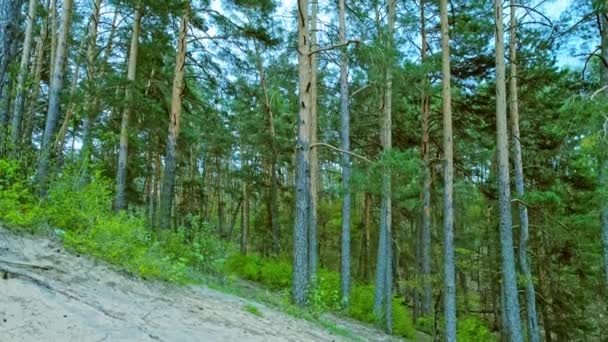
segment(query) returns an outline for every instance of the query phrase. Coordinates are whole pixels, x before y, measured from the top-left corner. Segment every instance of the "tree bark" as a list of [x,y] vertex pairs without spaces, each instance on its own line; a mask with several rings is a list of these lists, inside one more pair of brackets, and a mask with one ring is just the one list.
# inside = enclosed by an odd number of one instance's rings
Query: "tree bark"
[[172,98],[167,147],[165,159],[165,166],[161,191],[160,214],[160,224],[161,228],[168,229],[171,225],[171,210],[174,193],[177,162],[177,141],[179,136],[180,122],[184,84],[184,75],[185,59],[187,51],[187,34],[189,18],[189,13],[187,9],[181,20],[179,37],[177,50],[172,93]]
[[245,255],[247,254],[248,229],[249,217],[249,200],[248,193],[247,184],[243,179],[242,186],[242,190],[241,188],[243,199],[243,203],[241,209],[242,210],[241,217],[241,227],[240,248],[240,252]]
[[[604,269],[605,279],[604,287],[608,293],[608,117],[604,123],[603,131],[601,133],[604,139],[600,139],[600,154],[598,159],[599,163],[599,180],[601,191],[600,204],[600,220],[602,235],[602,240],[604,252]],[[604,1],[605,9],[601,16],[601,54],[604,61],[608,61],[608,1]],[[600,63],[601,69],[601,85],[607,87],[604,91],[604,97],[608,98],[608,67],[605,63]]]
[[19,21],[14,19],[19,17],[21,1],[4,1],[0,3],[0,97],[0,147],[4,148],[5,142],[5,134],[8,134],[5,130],[8,119],[9,81],[9,65],[13,57],[13,48],[16,42],[19,26]]
[[369,280],[370,274],[370,262],[371,257],[370,244],[371,213],[372,198],[370,193],[366,192],[364,196],[363,220],[362,243],[361,259],[362,261],[361,269],[362,277],[365,281]]
[[[420,314],[424,316],[432,314],[432,294],[431,271],[431,187],[430,152],[430,134],[429,130],[430,114],[430,97],[427,93],[428,81],[426,74],[422,83],[422,98],[421,102],[422,120],[422,144],[421,148],[423,173],[422,202],[421,233],[420,264],[422,279],[422,290]],[[423,66],[427,59],[427,52],[428,48],[426,27],[425,0],[421,0],[420,4],[421,10],[421,57]]]
[[[94,95],[95,85],[95,80],[97,77],[97,56],[98,52],[97,43],[98,31],[100,15],[100,11],[102,0],[95,0],[93,12],[90,25],[91,25],[88,39],[87,58],[87,79],[89,92],[86,95],[88,104],[83,122],[82,143],[81,155],[86,158],[89,158],[91,145],[91,127],[99,109],[99,98]],[[106,53],[104,59],[104,63],[111,54],[112,50],[112,41],[114,36],[117,17],[117,12],[116,10],[113,20],[109,36],[109,41]],[[103,72],[99,75],[103,76]]]
[[28,15],[26,19],[26,28],[22,54],[19,72],[17,78],[16,91],[15,95],[14,108],[12,116],[11,131],[12,156],[16,157],[19,150],[19,141],[20,143],[22,117],[26,94],[25,84],[28,76],[33,36],[33,31],[36,19],[36,15],[38,4],[38,0],[30,0],[29,2]]
[[312,73],[311,50],[309,38],[308,17],[309,0],[298,0],[298,12],[297,17],[298,33],[298,60],[299,94],[298,133],[296,147],[296,179],[295,212],[293,243],[293,295],[295,304],[301,307],[305,307],[309,266],[309,256],[308,237],[310,206],[310,140],[311,95],[310,91],[312,84],[311,78]]
[[[38,38],[35,53],[35,61],[33,75],[33,88],[30,97],[28,109],[24,120],[22,138],[22,145],[29,149],[31,146],[31,142],[35,121],[36,111],[40,93],[42,74],[44,66],[44,55],[45,47],[48,36],[49,22],[50,18],[47,16],[41,27],[41,32]],[[50,0],[46,0],[46,11],[50,13]]]
[[270,137],[271,156],[270,165],[270,179],[271,183],[269,197],[269,217],[272,230],[272,252],[275,256],[279,254],[281,249],[280,242],[280,232],[278,208],[278,170],[277,159],[276,136],[273,111],[268,92],[266,77],[261,54],[256,43],[256,50],[257,60],[256,58],[257,69],[260,79],[260,84],[263,94],[264,101],[263,104],[264,112],[266,113],[267,125]]
[[[319,250],[317,232],[318,219],[319,177],[318,148],[312,148],[310,152],[310,208],[308,234],[309,244],[308,260],[310,287],[314,288],[317,282],[318,256]],[[317,58],[315,53],[310,58],[311,62],[310,115],[310,143],[312,147],[317,143],[318,111],[318,101]],[[318,48],[317,39],[317,24],[318,0],[311,0],[310,31],[309,29],[311,51]]]
[[506,72],[505,63],[503,17],[502,1],[494,0],[495,24],[496,90],[497,149],[498,177],[500,220],[500,234],[502,269],[505,299],[505,312],[507,320],[510,341],[523,341],[520,317],[513,245],[512,230],[511,202],[508,145],[506,89],[505,76]]
[[[76,108],[76,104],[74,102],[74,95],[77,89],[81,66],[77,59],[75,62],[75,69],[70,89],[69,102],[67,105],[67,110],[62,124],[57,134],[55,142],[55,155],[59,164],[61,164],[63,159],[63,154],[65,143],[66,137],[68,130],[70,121],[72,118]],[[79,55],[83,52],[86,41],[84,39],[81,43]]]
[[441,29],[442,63],[442,94],[443,116],[444,164],[444,260],[444,301],[445,333],[446,341],[456,341],[456,282],[454,248],[453,175],[453,143],[452,120],[451,85],[450,48],[450,43],[447,0],[440,0]]
[[160,183],[162,176],[161,157],[161,153],[158,146],[158,139],[156,145],[157,150],[155,150],[154,171],[155,172],[154,179],[154,183],[152,191],[152,196],[150,212],[150,221],[152,226],[156,226],[158,222],[157,212],[158,204],[160,200]]
[[53,69],[49,91],[49,102],[45,127],[41,146],[41,150],[38,162],[37,177],[40,195],[46,195],[46,190],[50,157],[53,139],[57,124],[60,107],[61,93],[63,89],[64,79],[64,68],[67,57],[67,50],[71,26],[71,17],[73,4],[73,0],[64,0],[62,24],[58,40],[58,45],[56,50],[55,63]]
[[[385,166],[382,177],[381,196],[381,212],[376,275],[376,280],[373,312],[378,324],[384,328],[388,333],[392,333],[392,281],[393,277],[392,260],[393,256],[392,249],[392,238],[391,225],[392,221],[391,186],[391,177],[390,170]],[[381,119],[380,132],[380,138],[384,156],[388,155],[392,148],[392,69],[394,61],[390,60],[386,65],[385,78],[384,108]],[[396,8],[396,0],[388,0],[387,49],[394,49],[394,39]]]
[[55,61],[58,44],[57,37],[58,29],[58,25],[57,21],[58,21],[57,0],[51,0],[50,10],[48,15],[50,19],[50,33],[51,37],[50,58],[50,71],[49,69],[50,76],[54,74]]
[[138,4],[135,10],[129,56],[128,64],[127,77],[128,84],[125,93],[125,104],[122,115],[118,161],[116,181],[116,195],[114,207],[117,212],[127,208],[126,195],[127,171],[128,154],[129,132],[129,124],[133,99],[132,89],[134,81],[135,83],[139,43],[140,25],[142,14],[141,4]]
[[341,303],[343,307],[348,307],[349,303],[351,283],[351,216],[350,165],[350,126],[349,101],[348,64],[349,64],[348,53],[346,43],[345,0],[339,0],[339,43],[343,46],[341,50],[340,69],[340,109],[342,150],[346,152],[342,152],[342,190],[343,194],[342,203],[341,252]]
[[[509,45],[510,61],[510,75],[509,79],[510,97],[509,106],[511,117],[513,159],[515,178],[515,185],[517,196],[521,198],[525,197],[525,186],[522,157],[522,151],[519,124],[518,82],[518,69],[517,50],[518,36],[517,38],[516,0],[510,0],[510,41]],[[521,271],[524,278],[524,283],[526,294],[527,324],[527,332],[529,342],[540,342],[539,330],[536,306],[536,299],[535,290],[527,253],[528,249],[529,221],[527,207],[519,201],[518,206],[520,225],[519,254],[519,259]]]

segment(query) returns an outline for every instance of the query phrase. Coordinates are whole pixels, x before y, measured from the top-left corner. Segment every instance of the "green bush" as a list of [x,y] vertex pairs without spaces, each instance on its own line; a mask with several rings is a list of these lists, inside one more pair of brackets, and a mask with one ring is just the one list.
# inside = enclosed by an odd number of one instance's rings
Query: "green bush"
[[187,218],[188,224],[188,228],[184,227],[178,227],[177,232],[171,231],[163,231],[158,234],[158,238],[166,254],[171,257],[178,260],[183,260],[195,269],[204,273],[219,273],[222,269],[222,263],[225,262],[225,257],[230,246],[224,241],[217,238],[212,227],[208,224],[199,222],[197,218],[191,216]]
[[[245,279],[258,282],[273,290],[284,290],[289,291],[291,287],[292,268],[288,262],[271,259],[262,259],[254,255],[244,255],[236,252],[228,257],[224,265],[225,271]],[[309,294],[309,303],[314,311],[337,311],[341,310],[340,295],[340,278],[339,273],[320,268],[318,276],[316,289]],[[350,304],[345,313],[350,317],[368,323],[374,323],[373,307],[374,291],[373,285],[355,285],[351,291]],[[401,305],[400,299],[393,299],[393,330],[396,335],[413,338],[415,331],[411,317],[407,309]]]
[[[375,323],[375,318],[373,312],[374,290],[375,290],[373,285],[356,285],[351,291],[350,304],[347,312],[348,316],[361,321],[369,323]],[[397,298],[394,298],[392,304],[393,328],[393,334],[400,336],[410,338],[414,337],[415,333],[415,329],[409,311],[401,304],[401,300]]]
[[336,311],[341,309],[340,286],[340,277],[338,273],[324,269],[320,269],[318,275],[317,284],[316,288],[310,295],[313,308],[319,310],[332,310]]
[[276,290],[290,288],[291,284],[292,266],[288,263],[280,261],[265,261],[261,263],[260,274],[260,282],[266,286],[272,289]]
[[64,238],[66,246],[84,254],[92,255],[115,265],[123,267],[131,273],[147,278],[151,278],[180,283],[184,283],[189,280],[187,260],[170,256],[165,252],[161,243],[153,240],[152,234],[145,227],[143,219],[131,217],[124,213],[118,215],[99,218],[93,227],[79,231],[67,231]]
[[10,225],[23,227],[28,226],[33,226],[38,215],[39,208],[34,197],[28,188],[22,175],[23,171],[17,161],[1,159],[0,162],[0,218]]
[[69,167],[65,173],[52,181],[46,198],[42,203],[42,216],[48,223],[51,227],[67,230],[74,230],[78,231],[95,226],[99,220],[112,215],[111,210],[111,199],[110,182],[102,177],[99,173],[95,173],[91,181],[83,184],[77,175]]
[[461,341],[482,342],[489,342],[497,340],[496,336],[494,336],[483,322],[477,318],[469,316],[458,320],[457,335],[457,339]]

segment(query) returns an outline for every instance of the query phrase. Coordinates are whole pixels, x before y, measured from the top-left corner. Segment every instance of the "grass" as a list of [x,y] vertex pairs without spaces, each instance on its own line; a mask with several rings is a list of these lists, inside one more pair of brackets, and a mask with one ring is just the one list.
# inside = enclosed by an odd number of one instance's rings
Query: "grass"
[[[301,308],[291,303],[289,295],[286,291],[274,291],[262,288],[257,284],[236,277],[228,276],[213,276],[204,278],[204,284],[208,287],[217,291],[242,298],[246,298],[256,302],[261,303],[275,310],[296,318],[308,321],[321,327],[333,335],[340,336],[352,341],[363,341],[361,338],[355,335],[349,330],[339,326],[333,322],[323,318],[316,312]],[[243,310],[249,312],[246,305]]]
[[246,304],[243,309],[247,312],[255,316],[262,318],[263,316],[262,312],[255,306],[250,304]]

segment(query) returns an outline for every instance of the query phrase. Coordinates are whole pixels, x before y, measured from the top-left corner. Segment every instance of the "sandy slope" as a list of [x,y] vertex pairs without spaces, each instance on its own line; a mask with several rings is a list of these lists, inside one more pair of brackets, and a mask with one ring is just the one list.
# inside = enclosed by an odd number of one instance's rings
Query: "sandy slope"
[[[334,336],[314,323],[298,319],[256,303],[199,286],[177,287],[132,278],[96,261],[70,254],[63,249],[60,243],[43,238],[17,235],[0,227],[0,288],[0,342],[23,341],[76,341],[80,342],[97,341],[318,341],[343,341],[344,337]],[[390,342],[391,338],[367,327],[344,323],[363,340]],[[261,318],[243,310],[248,303],[260,308]]]

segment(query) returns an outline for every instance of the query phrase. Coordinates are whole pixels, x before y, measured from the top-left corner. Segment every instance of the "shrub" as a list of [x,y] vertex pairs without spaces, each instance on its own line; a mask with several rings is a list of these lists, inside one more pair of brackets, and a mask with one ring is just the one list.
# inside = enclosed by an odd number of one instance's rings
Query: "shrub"
[[465,341],[479,342],[494,341],[498,339],[494,336],[483,322],[477,318],[469,316],[458,320],[457,334],[458,340]]
[[158,238],[165,253],[172,258],[186,261],[184,262],[197,270],[206,273],[219,273],[222,268],[221,264],[225,261],[225,256],[229,247],[227,243],[217,238],[212,227],[206,223],[200,223],[196,217],[191,216],[187,218],[189,228],[179,227],[177,232],[171,231],[163,231],[158,234]]
[[263,262],[262,261],[260,272],[260,282],[266,286],[272,289],[277,290],[281,289],[290,288],[291,284],[292,266],[288,263],[280,261],[268,260]]
[[6,160],[2,159],[0,162],[0,217],[4,221],[11,225],[23,227],[33,225],[38,215],[38,208],[35,198],[29,190],[22,176],[23,172],[18,162],[13,160]]
[[324,269],[320,269],[318,274],[317,285],[315,290],[310,295],[312,305],[315,310],[338,310],[341,308],[340,287],[340,277],[338,273]]
[[[289,263],[281,260],[271,259],[262,259],[254,255],[244,255],[236,252],[228,257],[224,265],[224,270],[228,273],[234,274],[244,279],[258,282],[273,290],[290,290],[291,284],[292,269]],[[341,309],[340,296],[340,273],[323,269],[319,269],[316,289],[309,294],[309,303],[314,311],[337,311]],[[350,304],[345,313],[350,317],[368,323],[374,323],[373,307],[374,289],[373,285],[359,285],[354,286],[351,291]],[[402,306],[400,299],[393,299],[393,330],[396,335],[413,338],[415,331],[408,309]]]
[[42,204],[42,217],[47,221],[50,226],[67,230],[81,230],[95,226],[100,219],[111,215],[111,194],[109,181],[101,176],[99,172],[95,173],[91,181],[84,184],[74,172],[68,167],[66,172],[51,183],[47,197]]

